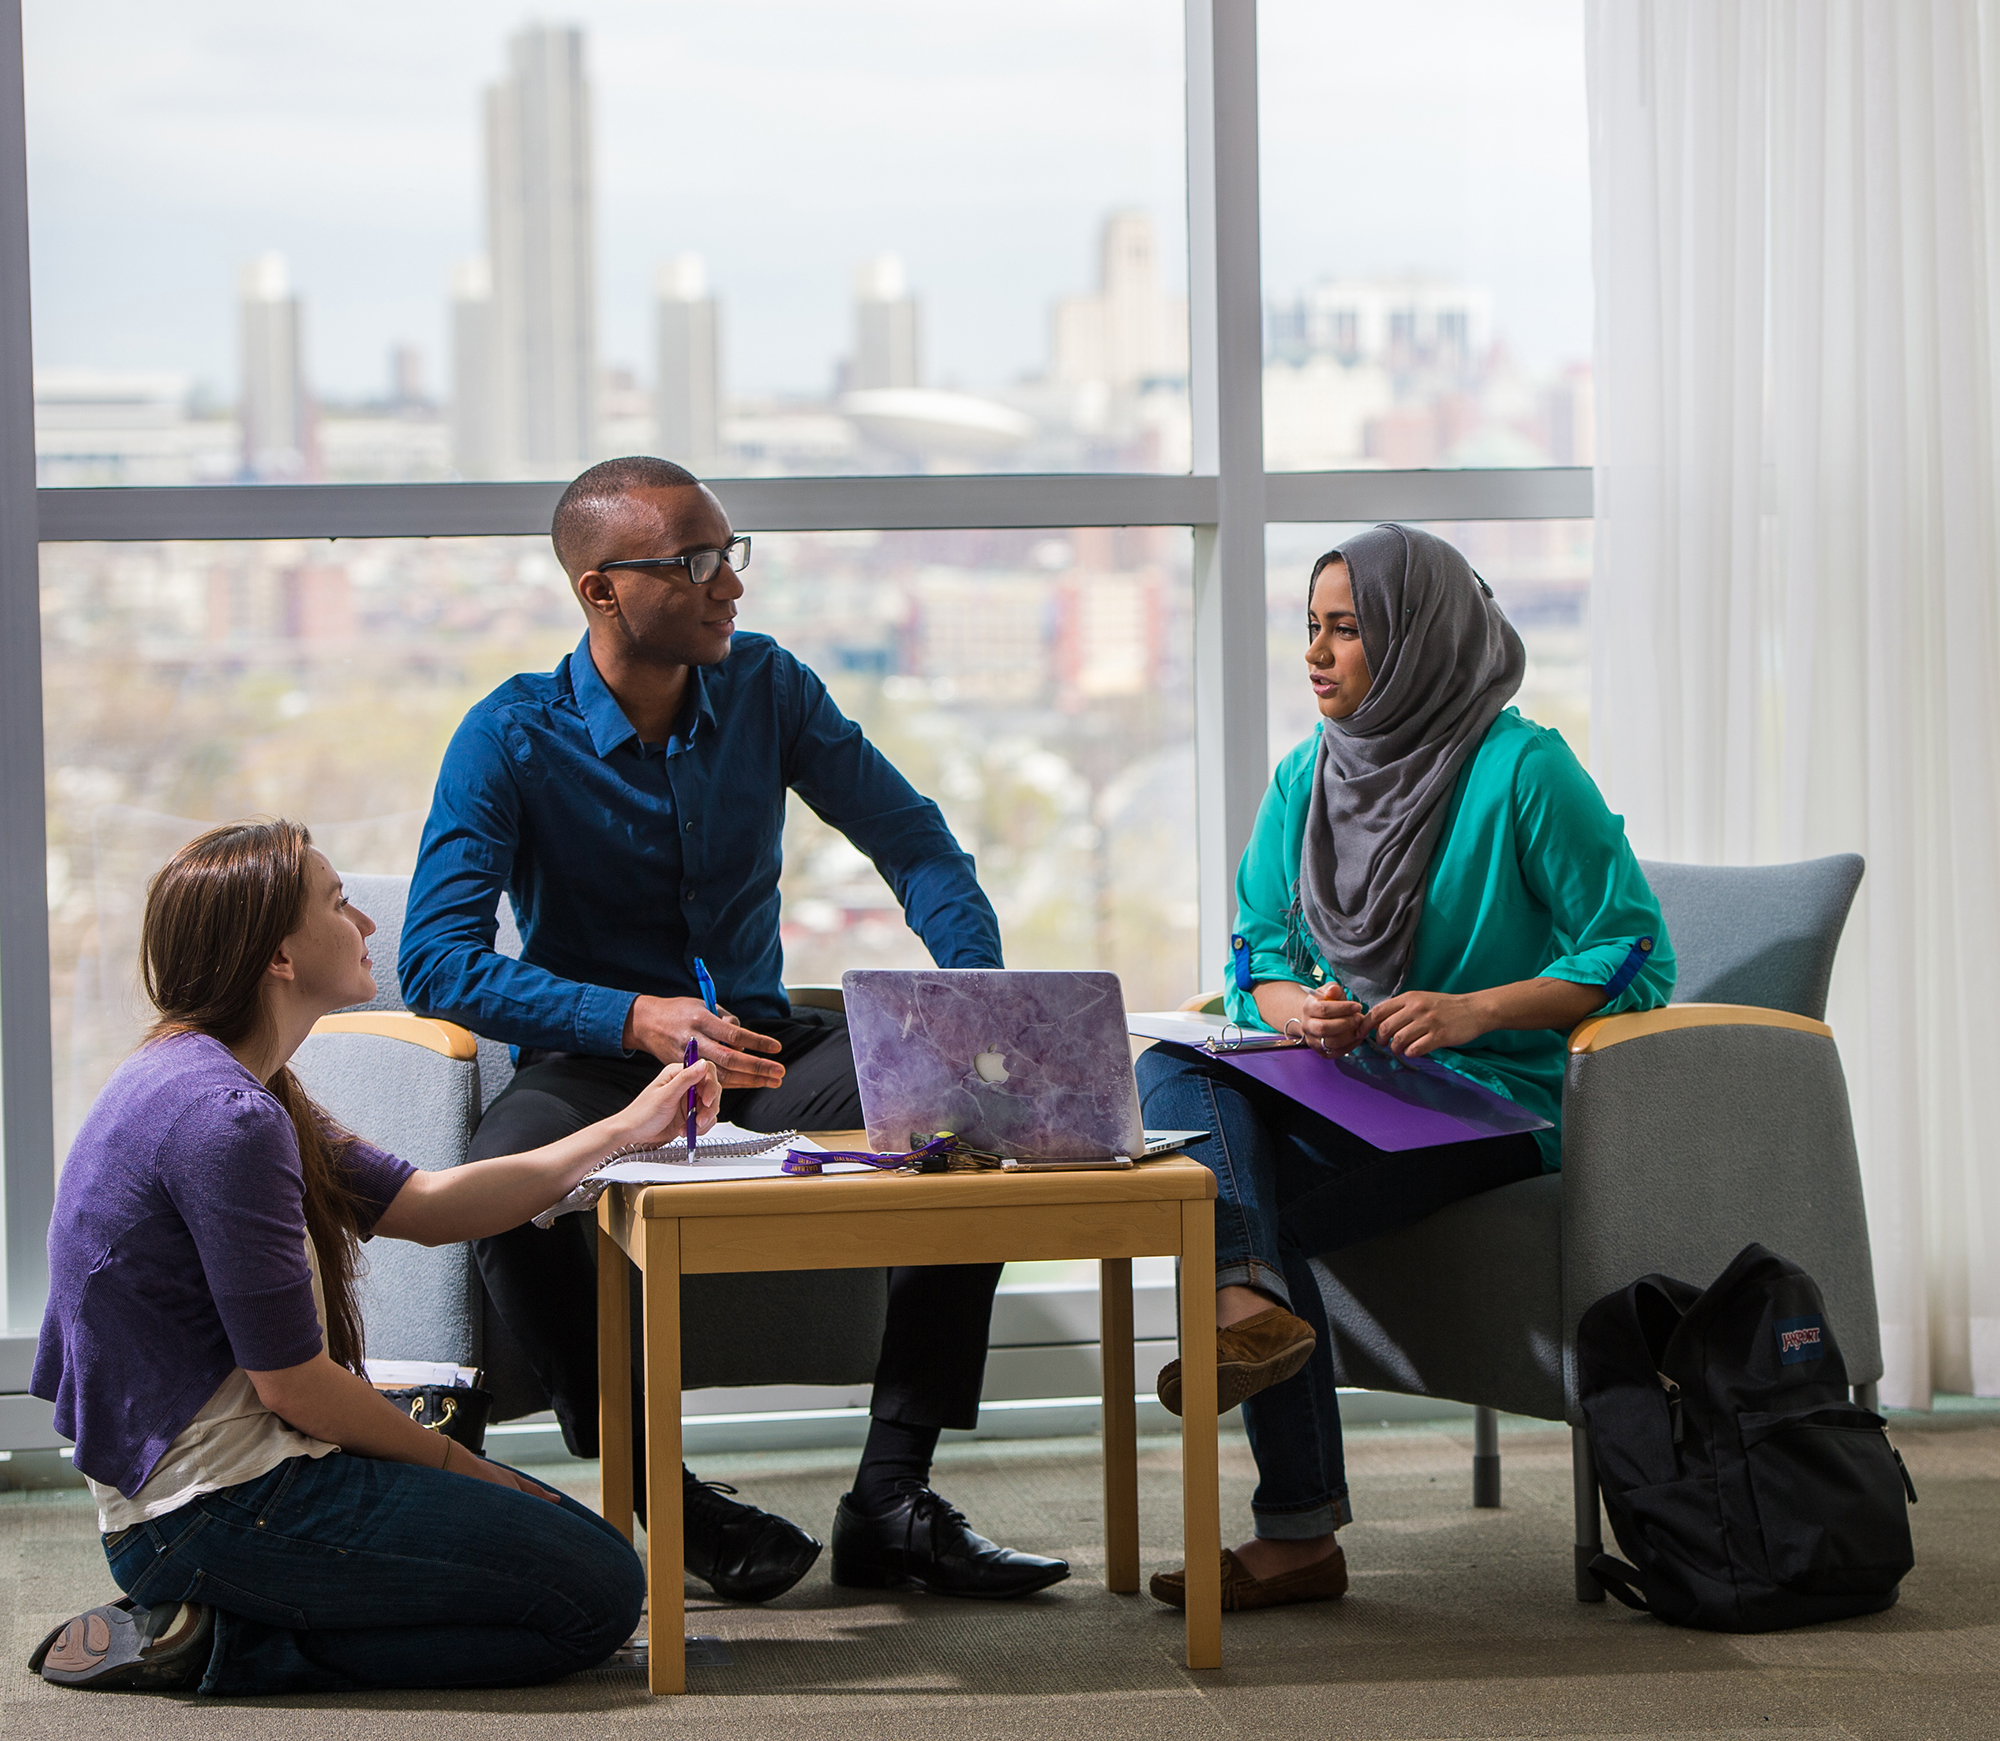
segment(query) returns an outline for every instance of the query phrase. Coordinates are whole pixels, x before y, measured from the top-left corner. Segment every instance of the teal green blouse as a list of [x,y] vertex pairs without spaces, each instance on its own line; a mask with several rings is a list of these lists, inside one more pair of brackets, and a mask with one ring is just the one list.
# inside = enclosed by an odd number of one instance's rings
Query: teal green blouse
[[[1459,776],[1434,854],[1405,985],[1411,989],[1462,994],[1539,976],[1604,986],[1618,973],[1641,936],[1655,939],[1644,965],[1602,1014],[1664,1006],[1675,982],[1675,961],[1660,910],[1616,817],[1557,731],[1536,725],[1511,707],[1500,714]],[[1334,977],[1299,916],[1295,897],[1320,732],[1318,727],[1278,764],[1237,877],[1237,935],[1247,943],[1252,982],[1287,980],[1313,985]],[[1559,1170],[1561,1099],[1567,1036],[1555,1030],[1491,1032],[1465,1048],[1438,1050],[1435,1059],[1527,1108],[1558,1127],[1538,1133],[1545,1170]],[[1246,1027],[1264,1027],[1251,994],[1238,986],[1233,963],[1226,975],[1228,1016]]]

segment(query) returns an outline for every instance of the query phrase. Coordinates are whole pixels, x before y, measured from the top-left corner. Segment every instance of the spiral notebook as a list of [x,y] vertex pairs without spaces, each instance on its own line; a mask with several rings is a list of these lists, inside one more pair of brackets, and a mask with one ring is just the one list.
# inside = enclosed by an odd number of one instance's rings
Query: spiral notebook
[[760,1134],[724,1121],[719,1121],[706,1133],[698,1136],[695,1153],[690,1162],[684,1135],[664,1144],[631,1146],[614,1151],[594,1172],[602,1173],[606,1168],[628,1162],[651,1162],[701,1166],[713,1160],[739,1159],[763,1155],[795,1146],[808,1148],[816,1146],[800,1140],[796,1129]]
[[[708,1134],[699,1137],[694,1157],[690,1161],[684,1141],[623,1151],[608,1158],[558,1203],[534,1218],[534,1225],[547,1229],[560,1215],[593,1209],[605,1189],[613,1184],[664,1184],[725,1182],[783,1177],[787,1152],[824,1153],[823,1146],[794,1132],[754,1133],[719,1121]],[[828,1161],[822,1165],[823,1174],[864,1173],[872,1170],[860,1163]]]

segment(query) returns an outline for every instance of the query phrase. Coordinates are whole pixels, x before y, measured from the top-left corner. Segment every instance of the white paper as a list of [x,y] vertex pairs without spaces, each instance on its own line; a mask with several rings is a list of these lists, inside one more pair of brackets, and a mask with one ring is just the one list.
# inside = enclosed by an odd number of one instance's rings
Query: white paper
[[613,1173],[612,1167],[660,1162],[681,1166],[706,1164],[712,1155],[716,1160],[753,1157],[788,1148],[810,1149],[816,1146],[793,1130],[770,1133],[754,1132],[720,1120],[707,1131],[698,1134],[693,1163],[687,1161],[685,1136],[676,1136],[672,1141],[633,1153],[593,1173],[591,1177],[615,1177],[621,1182],[636,1182],[631,1176]]
[[[546,1228],[560,1215],[592,1209],[609,1184],[659,1184],[704,1183],[795,1177],[784,1172],[784,1162],[789,1152],[826,1153],[824,1147],[800,1135],[770,1136],[739,1131],[737,1136],[763,1144],[763,1153],[719,1156],[710,1160],[706,1143],[698,1140],[696,1155],[691,1162],[634,1157],[610,1163],[585,1178],[569,1195],[534,1219],[535,1225]],[[825,1175],[874,1171],[863,1163],[833,1161],[822,1164]],[[718,1124],[716,1130],[737,1128]]]
[[[699,1142],[693,1162],[634,1158],[617,1161],[600,1168],[585,1180],[584,1185],[701,1183],[785,1176],[783,1163],[790,1152],[825,1153],[823,1146],[806,1137],[794,1135],[766,1140],[762,1154],[709,1157],[706,1140]],[[860,1162],[824,1162],[823,1173],[871,1171]]]
[[1197,1047],[1212,1039],[1219,1039],[1225,1026],[1236,1027],[1219,1017],[1187,1012],[1169,1011],[1128,1013],[1128,1031],[1135,1036]]
[[479,1369],[447,1362],[407,1360],[383,1360],[370,1358],[364,1360],[364,1369],[371,1384],[398,1389],[434,1385],[449,1387],[469,1387],[477,1384],[480,1376]]

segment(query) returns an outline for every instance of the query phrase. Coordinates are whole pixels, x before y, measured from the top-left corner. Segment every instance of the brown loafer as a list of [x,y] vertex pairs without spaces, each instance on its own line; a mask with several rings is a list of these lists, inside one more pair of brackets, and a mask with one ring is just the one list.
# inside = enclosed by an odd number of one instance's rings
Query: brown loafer
[[[1298,1373],[1316,1348],[1317,1337],[1311,1326],[1282,1307],[1275,1305],[1217,1333],[1217,1413],[1228,1413],[1247,1398]],[[1181,1359],[1175,1358],[1160,1371],[1157,1382],[1158,1399],[1175,1416],[1182,1414]]]
[[[1232,1550],[1221,1549],[1221,1607],[1226,1611],[1245,1611],[1306,1602],[1338,1599],[1347,1591],[1349,1581],[1344,1553],[1337,1543],[1327,1557],[1294,1571],[1263,1581],[1252,1576]],[[1186,1608],[1185,1571],[1179,1568],[1154,1574],[1148,1583],[1154,1598],[1174,1607]]]

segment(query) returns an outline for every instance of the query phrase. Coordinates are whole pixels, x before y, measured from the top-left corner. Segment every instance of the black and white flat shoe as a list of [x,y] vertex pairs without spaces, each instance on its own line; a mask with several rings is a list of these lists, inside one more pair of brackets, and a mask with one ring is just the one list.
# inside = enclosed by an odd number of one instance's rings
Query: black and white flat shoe
[[198,1683],[206,1667],[214,1635],[214,1609],[202,1604],[166,1604],[148,1610],[125,1598],[91,1609],[63,1623],[46,1636],[29,1659],[28,1668],[53,1684],[111,1690],[181,1690]]

